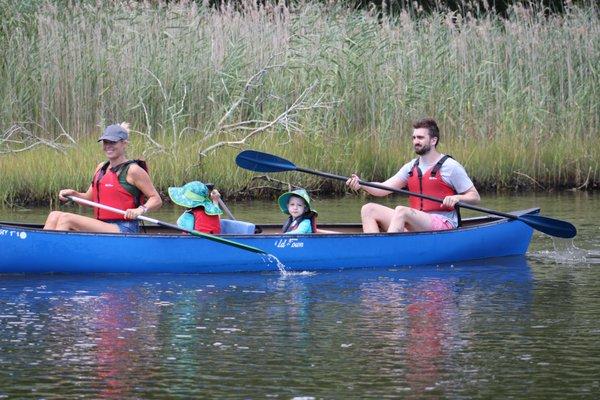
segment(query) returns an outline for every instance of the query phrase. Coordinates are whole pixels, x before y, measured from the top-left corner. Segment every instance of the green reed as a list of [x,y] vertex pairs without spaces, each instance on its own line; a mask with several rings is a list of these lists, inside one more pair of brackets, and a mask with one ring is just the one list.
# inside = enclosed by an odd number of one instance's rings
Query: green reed
[[[507,20],[491,14],[475,18],[440,12],[425,16],[385,16],[312,3],[296,7],[247,5],[240,11],[227,6],[217,11],[192,3],[84,2],[73,4],[43,0],[28,7],[1,0],[0,45],[6,51],[0,62],[0,136],[0,203],[48,202],[62,186],[82,188],[89,184],[91,171],[103,155],[94,140],[106,124],[128,120],[133,125],[131,156],[143,155],[150,161],[153,178],[160,189],[192,179],[215,182],[232,195],[251,186],[251,195],[273,195],[274,182],[250,179],[256,175],[239,170],[232,161],[239,148],[256,148],[279,154],[303,166],[346,175],[356,171],[367,179],[386,179],[410,156],[410,121],[422,116],[435,116],[442,128],[441,150],[462,161],[480,187],[502,189],[593,188],[600,183],[599,153],[600,111],[600,29],[597,6],[571,7],[566,14],[546,16],[539,10],[515,6]],[[343,185],[296,173],[277,175],[276,179],[330,193],[342,193]],[[7,154],[42,140],[68,147],[65,154],[43,144],[19,153]],[[221,146],[201,157],[200,152],[219,142],[238,142],[235,147]],[[14,126],[25,128],[5,141],[8,131]],[[260,127],[266,128],[243,140],[247,134]]]
[[[451,138],[441,145],[441,150],[462,161],[478,187],[483,190],[548,190],[556,188],[574,189],[587,181],[589,187],[600,178],[600,139],[588,141],[589,146],[570,145],[560,138],[546,143],[517,143],[509,137],[469,143]],[[168,186],[178,186],[193,179],[214,183],[226,198],[274,197],[292,185],[310,188],[317,197],[344,194],[346,190],[342,182],[328,180],[304,173],[292,172],[267,175],[243,170],[237,167],[234,161],[238,149],[225,149],[208,157],[199,158],[193,150],[197,144],[185,138],[185,143],[179,143],[178,152],[153,153],[147,158],[152,179],[165,199]],[[4,174],[0,182],[0,203],[11,205],[33,203],[54,203],[61,188],[73,188],[84,192],[89,187],[93,170],[103,159],[101,145],[91,140],[83,139],[79,144],[62,153],[42,148],[18,155],[13,155],[0,158],[0,167]],[[400,160],[408,160],[412,155],[408,146],[410,131],[389,141],[387,148],[375,140],[363,140],[316,145],[311,139],[301,139],[295,146],[283,145],[276,135],[270,135],[261,145],[254,148],[284,157],[299,166],[346,176],[354,172],[369,180],[383,180],[395,173],[400,165]],[[142,157],[147,144],[138,138],[133,138],[128,153],[131,158]]]

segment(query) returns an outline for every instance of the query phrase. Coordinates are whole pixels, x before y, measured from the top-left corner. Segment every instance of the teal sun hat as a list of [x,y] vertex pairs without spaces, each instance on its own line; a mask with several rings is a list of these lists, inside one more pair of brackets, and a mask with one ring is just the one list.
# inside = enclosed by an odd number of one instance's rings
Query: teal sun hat
[[278,204],[281,211],[285,214],[289,215],[288,206],[289,198],[293,195],[297,196],[301,198],[306,202],[307,208],[311,211],[316,215],[318,214],[316,210],[311,207],[311,201],[310,197],[305,189],[296,189],[296,190],[282,194],[278,199]]
[[183,207],[192,209],[201,206],[203,207],[207,215],[220,215],[223,213],[220,208],[211,201],[208,189],[205,184],[199,181],[193,181],[188,183],[187,183],[181,187],[169,187],[168,192],[169,196],[174,203]]

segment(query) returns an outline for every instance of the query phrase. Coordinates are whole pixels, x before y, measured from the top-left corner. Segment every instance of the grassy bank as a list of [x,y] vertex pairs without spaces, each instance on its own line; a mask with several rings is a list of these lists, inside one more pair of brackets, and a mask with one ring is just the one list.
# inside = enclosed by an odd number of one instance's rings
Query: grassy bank
[[[443,133],[441,148],[465,164],[479,186],[491,189],[593,188],[600,186],[600,71],[600,27],[597,7],[571,8],[565,15],[547,16],[537,10],[514,8],[507,20],[496,17],[465,18],[446,13],[418,16],[385,17],[311,4],[295,8],[277,7],[213,10],[187,3],[152,5],[135,2],[95,3],[59,7],[49,0],[37,8],[20,10],[12,1],[0,0],[3,15],[0,42],[5,54],[0,61],[0,201],[5,203],[48,202],[60,188],[88,186],[92,169],[103,157],[95,140],[104,124],[127,120],[140,132],[134,134],[130,156],[144,155],[150,162],[154,179],[160,189],[192,179],[212,180],[232,194],[253,186],[275,185],[261,180],[250,183],[251,175],[236,168],[232,160],[237,151],[229,145],[261,149],[285,156],[299,165],[344,174],[359,170],[366,179],[383,179],[396,171],[402,161],[410,158],[410,121],[427,114],[439,120]],[[319,179],[295,174],[275,178],[327,192],[344,190]],[[269,191],[250,190],[255,196]]]
[[[519,191],[572,189],[587,183],[588,190],[600,177],[600,138],[587,142],[586,146],[569,144],[560,139],[537,143],[522,141],[516,143],[511,138],[466,143],[462,140],[449,139],[441,145],[441,150],[462,161],[479,189],[483,191],[510,190]],[[290,185],[309,187],[317,197],[344,194],[346,187],[341,183],[298,172],[270,174],[268,179],[262,174],[248,172],[237,167],[234,161],[238,149],[223,149],[199,161],[193,150],[195,142],[179,142],[177,152],[155,153],[149,160],[150,173],[157,187],[166,197],[166,189],[193,180],[213,182],[226,198],[274,197]],[[102,159],[101,145],[91,140],[84,140],[63,154],[42,148],[19,155],[0,157],[0,166],[3,175],[0,181],[0,204],[29,204],[55,201],[59,189],[68,187],[83,190],[89,186],[93,169]],[[292,146],[283,143],[274,134],[252,148],[282,156],[299,166],[347,176],[356,171],[365,179],[383,180],[395,173],[400,165],[400,160],[407,160],[413,156],[408,145],[409,133],[408,127],[404,134],[385,143],[367,138],[350,142],[301,139]],[[142,155],[148,144],[137,138],[130,144],[129,156],[136,157]]]

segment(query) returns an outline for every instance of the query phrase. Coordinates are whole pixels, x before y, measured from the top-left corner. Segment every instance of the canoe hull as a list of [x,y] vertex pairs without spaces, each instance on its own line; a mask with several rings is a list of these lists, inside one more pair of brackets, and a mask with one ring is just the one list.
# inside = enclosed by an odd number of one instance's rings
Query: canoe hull
[[[197,237],[177,234],[148,234],[130,235],[45,231],[21,226],[0,224],[0,273],[208,273],[278,271],[276,260],[234,247]],[[519,221],[499,220],[477,226],[448,231],[392,234],[261,235],[231,235],[228,239],[261,249],[277,257],[285,266],[285,270],[335,270],[353,268],[372,268],[448,264],[472,260],[526,254],[532,235],[532,228]]]

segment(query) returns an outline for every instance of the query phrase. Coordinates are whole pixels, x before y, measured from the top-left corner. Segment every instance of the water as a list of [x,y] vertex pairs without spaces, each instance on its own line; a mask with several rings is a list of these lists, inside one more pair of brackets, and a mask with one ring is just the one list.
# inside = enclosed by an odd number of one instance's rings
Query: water
[[[485,207],[505,211],[539,205],[544,215],[573,222],[580,232],[574,240],[558,240],[536,232],[528,256],[441,267],[383,269],[309,274],[121,275],[0,275],[0,398],[166,398],[279,398],[283,399],[360,398],[597,398],[600,391],[600,243],[598,222],[600,195],[571,194],[485,197]],[[361,201],[351,198],[315,202],[321,221],[356,222]],[[272,202],[255,202],[247,204],[227,204],[238,219],[283,223]],[[47,210],[0,211],[0,219],[41,221]],[[173,223],[180,210],[168,208],[151,216]]]

